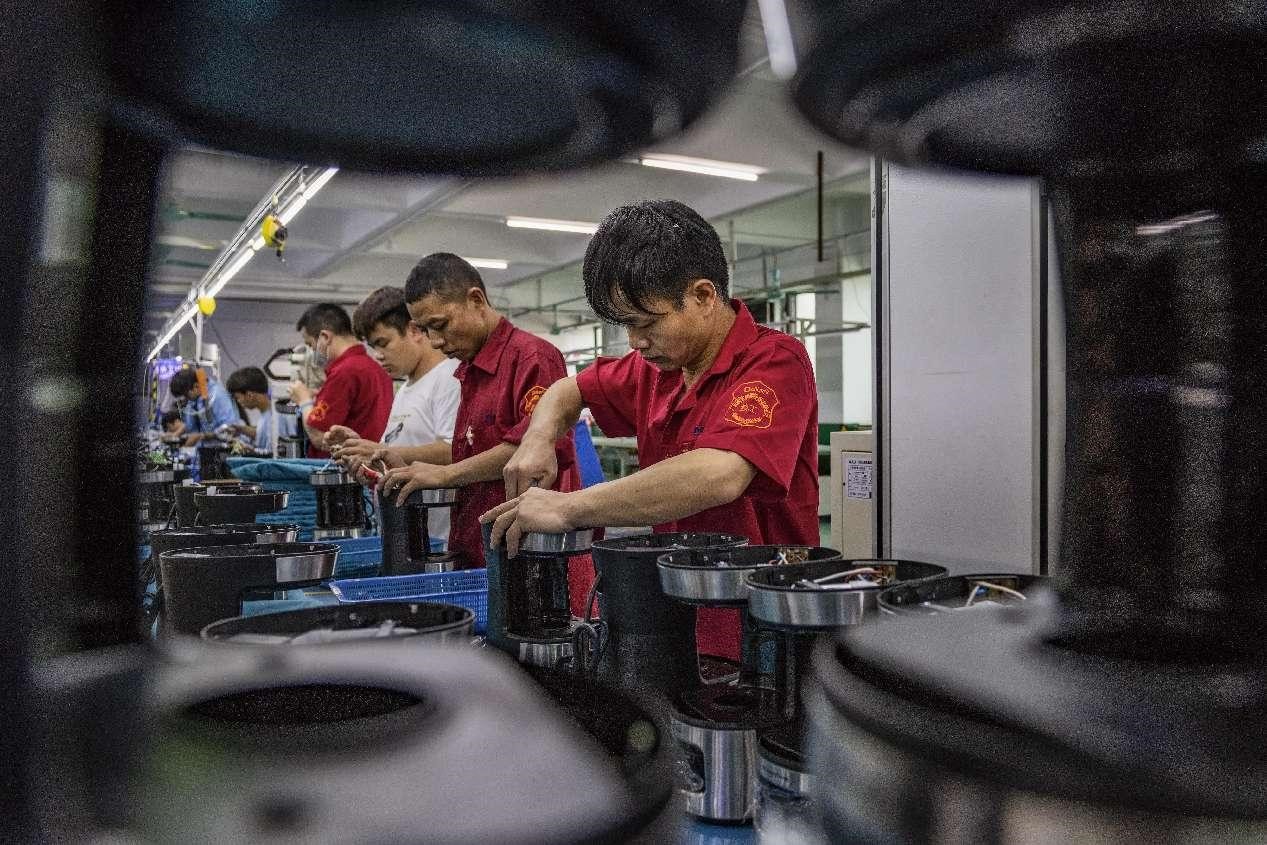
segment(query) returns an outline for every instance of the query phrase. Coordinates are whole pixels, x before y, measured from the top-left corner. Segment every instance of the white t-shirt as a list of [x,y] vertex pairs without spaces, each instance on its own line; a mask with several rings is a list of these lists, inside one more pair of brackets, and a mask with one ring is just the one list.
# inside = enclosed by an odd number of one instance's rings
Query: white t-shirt
[[[396,446],[422,446],[441,440],[452,441],[460,397],[460,382],[453,376],[459,364],[458,360],[446,358],[415,382],[403,384],[396,392],[382,443]],[[429,513],[428,530],[432,538],[448,541],[450,518],[450,508],[430,508]]]

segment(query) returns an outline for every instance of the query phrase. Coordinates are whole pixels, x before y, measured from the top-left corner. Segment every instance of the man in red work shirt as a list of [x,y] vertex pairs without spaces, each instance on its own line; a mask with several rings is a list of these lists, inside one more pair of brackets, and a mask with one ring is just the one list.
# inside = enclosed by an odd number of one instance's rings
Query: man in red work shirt
[[[728,532],[747,536],[752,544],[818,544],[817,394],[811,365],[803,343],[783,333],[757,325],[742,302],[728,299],[728,266],[716,231],[689,207],[675,201],[652,201],[619,208],[606,217],[588,247],[583,268],[586,297],[600,318],[626,326],[632,351],[620,359],[602,358],[577,376],[556,382],[542,397],[520,447],[505,469],[508,502],[484,514],[482,521],[494,521],[493,541],[503,536],[512,550],[524,531],[564,531],[572,528],[651,525],[658,531]],[[640,471],[622,479],[566,494],[532,487],[535,482],[545,487],[556,472],[549,442],[571,426],[586,405],[607,436],[637,435]],[[701,608],[697,634],[701,652],[737,659],[741,627],[736,611]]]
[[328,458],[330,446],[325,435],[335,426],[341,426],[367,439],[378,440],[386,428],[393,401],[392,379],[379,364],[369,356],[361,342],[354,336],[350,318],[345,310],[336,304],[322,303],[310,307],[299,320],[297,326],[306,344],[313,350],[317,363],[325,368],[326,380],[315,396],[309,386],[297,381],[291,385],[291,398],[299,407],[305,430],[310,440],[309,457]]
[[[454,374],[461,384],[450,463],[442,464],[415,462],[406,467],[389,470],[384,479],[384,494],[395,493],[400,504],[413,490],[427,488],[459,488],[452,515],[449,550],[462,553],[469,568],[485,565],[479,515],[506,499],[502,471],[516,449],[541,396],[551,384],[567,375],[561,352],[551,344],[517,328],[490,305],[480,274],[468,262],[453,254],[437,253],[424,257],[413,270],[405,286],[407,306],[414,323],[426,331],[433,346],[461,362]],[[557,471],[547,484],[566,492],[580,487],[571,429],[551,439],[547,447]]]

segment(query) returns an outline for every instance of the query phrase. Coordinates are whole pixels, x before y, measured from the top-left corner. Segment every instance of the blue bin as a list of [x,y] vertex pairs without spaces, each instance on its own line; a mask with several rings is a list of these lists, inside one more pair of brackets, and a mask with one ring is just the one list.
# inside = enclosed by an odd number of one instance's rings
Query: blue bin
[[404,601],[413,600],[439,602],[468,608],[475,613],[475,633],[482,633],[486,630],[488,618],[488,589],[487,570],[481,568],[453,572],[336,580],[330,582],[330,588],[340,603],[359,603],[377,601]]
[[242,602],[242,616],[251,616],[290,611],[339,603],[329,590],[318,588],[316,589],[286,591],[286,599],[265,599]]

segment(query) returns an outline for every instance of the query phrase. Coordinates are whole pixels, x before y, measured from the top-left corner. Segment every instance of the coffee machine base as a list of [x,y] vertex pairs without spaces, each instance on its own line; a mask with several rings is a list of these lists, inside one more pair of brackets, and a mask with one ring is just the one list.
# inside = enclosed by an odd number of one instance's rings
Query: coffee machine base
[[720,824],[743,824],[751,819],[754,800],[758,729],[766,726],[767,703],[762,690],[729,685],[704,686],[683,694],[672,710],[670,717],[671,734],[678,743],[682,759],[678,768],[678,787],[688,814],[708,822]]
[[779,843],[783,845],[828,845],[811,794],[815,778],[804,762],[803,727],[798,721],[760,733],[758,738],[757,771],[753,811],[753,823],[757,843]]
[[333,539],[354,539],[369,536],[369,532],[363,528],[341,528],[334,527],[330,528],[315,528],[312,533],[314,541]]
[[[526,637],[513,633],[508,633],[506,638],[511,651],[519,663],[551,670],[570,668],[582,672],[595,669],[600,644],[598,640],[600,633],[594,624],[573,619],[566,631],[553,636]],[[575,661],[579,647],[584,665],[577,667]]]
[[426,555],[423,559],[410,558],[398,566],[396,574],[428,574],[457,571],[466,568],[464,556],[456,552],[437,552]]

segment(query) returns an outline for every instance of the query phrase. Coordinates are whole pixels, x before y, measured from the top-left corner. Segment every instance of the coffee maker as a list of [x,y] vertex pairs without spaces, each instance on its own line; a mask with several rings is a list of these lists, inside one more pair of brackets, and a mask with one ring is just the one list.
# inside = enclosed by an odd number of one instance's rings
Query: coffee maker
[[198,518],[198,513],[194,500],[196,494],[205,492],[212,488],[244,488],[262,493],[263,488],[261,484],[233,479],[225,479],[205,482],[193,482],[187,481],[174,487],[175,509],[175,523],[173,527],[186,528],[206,523]]
[[284,491],[268,491],[257,485],[246,484],[230,486],[211,484],[193,493],[193,502],[198,522],[209,525],[244,523],[254,523],[260,514],[272,513],[285,509],[289,500],[289,494]]
[[336,465],[312,471],[309,476],[309,483],[313,486],[317,505],[315,524],[313,540],[358,538],[367,535],[363,486],[346,470]]
[[417,489],[407,497],[403,506],[396,505],[394,497],[379,493],[378,505],[383,543],[383,575],[447,572],[465,568],[466,562],[462,555],[449,551],[432,552],[429,528],[429,515],[433,509],[452,510],[457,498],[457,488]]
[[801,692],[815,641],[819,635],[877,620],[880,591],[919,587],[936,581],[948,570],[933,564],[902,560],[842,560],[838,557],[764,568],[751,572],[744,581],[749,591],[748,614],[762,641],[761,684],[775,691],[778,720],[759,731],[757,738],[757,775],[752,816],[758,842],[795,842],[804,845],[825,841],[811,795],[815,777],[806,762],[804,711]]
[[161,630],[165,634],[198,635],[204,627],[219,620],[239,616],[242,611],[242,602],[254,595],[315,585],[332,578],[340,549],[335,544],[283,542],[285,543],[220,545],[178,549],[159,554],[161,576],[165,599]]
[[174,521],[176,486],[189,476],[188,468],[175,464],[165,466],[148,465],[142,469],[137,478],[138,494],[138,511],[137,520],[143,536],[168,527]]
[[160,557],[163,553],[176,550],[228,544],[252,544],[293,543],[298,539],[299,526],[294,524],[246,523],[166,529],[153,532],[149,537],[150,555],[141,567],[139,588],[144,593],[153,581],[156,588],[152,602],[142,601],[145,612],[141,621],[142,635],[148,638],[156,620],[162,617],[166,600],[161,574]]
[[598,680],[608,686],[625,689],[639,696],[666,718],[671,703],[681,694],[700,685],[700,672],[696,651],[696,612],[694,606],[670,598],[662,591],[657,561],[664,554],[675,551],[699,557],[713,550],[747,545],[747,538],[732,534],[700,532],[665,532],[604,539],[593,544],[592,554],[596,577],[594,586],[600,616],[606,626],[607,640],[598,664]]
[[827,561],[840,558],[838,551],[820,547],[783,545],[722,548],[703,552],[681,551],[662,554],[657,563],[664,595],[694,607],[732,608],[742,612],[741,664],[738,679],[721,683],[700,684],[677,695],[670,714],[671,731],[683,754],[678,785],[690,814],[711,822],[739,824],[751,818],[756,772],[756,748],[758,731],[783,721],[778,690],[772,678],[777,675],[774,664],[773,642],[768,643],[747,612],[748,596],[745,577],[757,570],[803,560]]
[[577,674],[593,675],[605,637],[604,624],[592,619],[576,619],[571,614],[568,572],[570,559],[589,552],[592,540],[592,530],[578,529],[563,533],[528,533],[523,536],[518,553],[512,557],[506,556],[504,547],[489,546],[491,524],[483,527],[489,590],[487,639],[490,644],[514,656],[520,663],[549,670],[569,670]]
[[937,577],[894,585],[880,592],[877,598],[879,614],[889,617],[927,616],[945,613],[955,613],[972,608],[983,609],[1026,601],[1040,590],[1049,587],[1051,579],[1047,577],[1012,573],[987,573],[970,575]]

